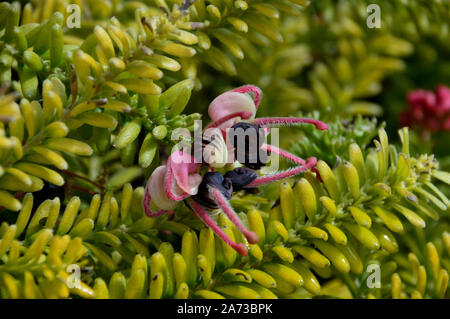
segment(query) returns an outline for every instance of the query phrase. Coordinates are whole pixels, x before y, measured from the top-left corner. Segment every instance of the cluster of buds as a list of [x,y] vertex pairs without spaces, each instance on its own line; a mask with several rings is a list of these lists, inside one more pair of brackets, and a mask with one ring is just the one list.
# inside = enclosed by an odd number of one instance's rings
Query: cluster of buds
[[[209,106],[208,113],[212,121],[204,130],[201,140],[204,161],[199,163],[189,152],[180,150],[174,151],[169,157],[166,164],[156,168],[148,180],[143,203],[146,214],[150,217],[156,217],[162,214],[171,213],[180,201],[183,201],[196,213],[198,217],[224,241],[242,255],[248,255],[247,245],[234,243],[217,224],[211,215],[214,210],[221,209],[251,244],[258,242],[257,234],[246,228],[228,201],[235,191],[256,187],[297,175],[316,166],[317,160],[313,157],[304,160],[275,146],[265,143],[271,127],[290,126],[301,124],[312,124],[322,130],[328,129],[327,124],[313,119],[284,117],[264,118],[254,118],[261,98],[261,91],[257,86],[246,85],[224,93],[213,100]],[[267,175],[260,175],[261,170],[267,163],[267,157],[261,156],[262,151],[278,155],[287,159],[297,165],[292,168]],[[222,169],[224,174],[215,170]],[[241,134],[234,134],[238,130]]]
[[427,132],[446,131],[450,131],[450,88],[443,85],[441,85],[436,88],[436,92],[429,91],[421,89],[415,90],[408,94],[407,98],[409,105],[409,109],[400,114],[400,119],[401,125],[412,127],[417,127],[422,130]]

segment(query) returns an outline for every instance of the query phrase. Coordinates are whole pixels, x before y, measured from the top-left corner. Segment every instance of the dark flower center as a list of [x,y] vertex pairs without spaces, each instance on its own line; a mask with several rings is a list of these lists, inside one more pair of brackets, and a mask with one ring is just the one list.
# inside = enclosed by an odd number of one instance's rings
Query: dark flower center
[[263,129],[257,125],[244,122],[239,122],[232,126],[229,135],[233,147],[235,152],[235,158],[242,164],[251,169],[257,170],[266,165],[268,161],[267,153],[260,148],[265,141],[265,134]]
[[209,193],[208,186],[211,186],[221,191],[226,199],[231,199],[233,190],[232,182],[229,178],[225,178],[221,173],[215,172],[207,172],[203,177],[201,184],[199,186],[198,193],[192,197],[197,201],[197,202],[206,207],[212,209],[218,208],[218,206],[213,199]]
[[253,181],[258,177],[257,173],[253,170],[249,168],[245,167],[238,167],[231,171],[228,171],[224,176],[225,178],[229,178],[230,179],[232,183],[233,191],[237,191],[242,189]]

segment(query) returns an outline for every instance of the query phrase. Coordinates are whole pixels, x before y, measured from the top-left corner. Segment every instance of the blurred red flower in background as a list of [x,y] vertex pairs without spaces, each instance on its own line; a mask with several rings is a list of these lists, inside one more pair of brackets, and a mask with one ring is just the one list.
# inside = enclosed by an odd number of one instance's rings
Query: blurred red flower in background
[[444,85],[441,85],[436,88],[435,92],[419,89],[412,91],[406,96],[409,104],[409,108],[400,114],[400,124],[404,126],[414,127],[422,131],[434,132],[439,131],[450,131],[450,88]]

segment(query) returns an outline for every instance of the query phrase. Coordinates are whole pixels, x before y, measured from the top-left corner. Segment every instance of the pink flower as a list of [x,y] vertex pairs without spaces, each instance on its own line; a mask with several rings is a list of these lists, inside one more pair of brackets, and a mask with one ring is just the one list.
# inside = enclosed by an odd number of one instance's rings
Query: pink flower
[[419,89],[410,92],[407,96],[407,100],[409,104],[409,109],[400,114],[400,121],[401,125],[421,128],[419,129],[432,132],[441,131],[450,131],[450,88],[443,85],[437,87],[435,92]]

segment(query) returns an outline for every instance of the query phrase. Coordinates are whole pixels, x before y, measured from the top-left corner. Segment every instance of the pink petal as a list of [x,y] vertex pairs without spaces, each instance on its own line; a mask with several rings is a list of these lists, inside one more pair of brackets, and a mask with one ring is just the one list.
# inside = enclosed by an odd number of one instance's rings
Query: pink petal
[[158,167],[154,170],[147,183],[146,190],[149,192],[151,200],[158,208],[166,210],[170,210],[175,208],[177,206],[178,202],[168,198],[164,186],[164,181],[166,176],[167,170],[167,166],[163,165]]
[[[216,122],[225,117],[231,114],[241,112],[249,112],[252,114],[251,118],[254,118],[256,111],[256,107],[254,102],[252,98],[249,94],[229,91],[220,95],[213,100],[210,104],[208,109],[208,113],[212,121]],[[225,122],[218,127],[224,128],[230,127],[239,119],[232,119]]]
[[260,102],[262,97],[262,91],[259,87],[252,85],[244,85],[242,86],[241,86],[232,90],[232,92],[237,92],[250,94],[252,97],[254,101],[255,107],[258,108]]
[[408,101],[412,108],[419,108],[428,110],[432,111],[435,109],[436,105],[436,98],[433,92],[421,89],[417,89],[419,90],[412,91],[409,93],[407,97]]
[[198,164],[194,162],[194,158],[193,156],[182,151],[179,150],[173,153],[172,153],[168,160],[167,166],[168,166],[170,171],[169,174],[173,174],[174,179],[174,183],[172,182],[171,188],[175,194],[179,194],[180,190],[190,195],[193,195],[197,193],[199,184],[201,183],[202,179],[201,175],[197,174],[196,172]]
[[145,214],[149,217],[154,218],[155,218],[164,214],[173,214],[173,210],[161,210],[154,212],[152,211],[151,206],[151,196],[149,192],[149,189],[146,187],[144,194],[143,202],[142,202]]
[[446,112],[450,111],[450,88],[447,87],[443,85],[441,85],[437,87],[436,92],[437,102],[439,107],[440,113],[440,114],[444,114]]

